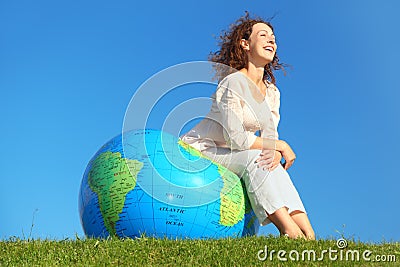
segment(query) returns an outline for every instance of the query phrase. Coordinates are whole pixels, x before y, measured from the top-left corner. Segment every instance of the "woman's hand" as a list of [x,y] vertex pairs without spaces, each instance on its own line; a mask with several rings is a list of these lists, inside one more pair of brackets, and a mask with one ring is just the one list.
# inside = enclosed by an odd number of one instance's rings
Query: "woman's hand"
[[285,162],[283,165],[284,169],[286,170],[290,168],[293,164],[295,159],[296,159],[296,155],[295,154],[291,148],[286,142],[282,140],[278,140],[276,146],[276,150],[278,150],[282,155],[285,160]]
[[270,171],[272,171],[279,165],[282,158],[282,154],[279,151],[275,150],[262,150],[262,151],[259,158],[256,161],[257,164],[258,162],[258,167],[262,167],[263,169],[267,169],[266,168]]

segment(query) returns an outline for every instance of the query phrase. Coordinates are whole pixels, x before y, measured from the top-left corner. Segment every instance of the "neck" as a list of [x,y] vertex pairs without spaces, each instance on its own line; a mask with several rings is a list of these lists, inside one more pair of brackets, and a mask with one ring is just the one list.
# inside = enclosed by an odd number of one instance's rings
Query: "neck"
[[248,67],[241,70],[240,71],[248,76],[256,85],[260,87],[260,85],[264,84],[264,78],[263,80],[264,72],[264,66],[257,66],[251,62],[249,62],[248,65]]

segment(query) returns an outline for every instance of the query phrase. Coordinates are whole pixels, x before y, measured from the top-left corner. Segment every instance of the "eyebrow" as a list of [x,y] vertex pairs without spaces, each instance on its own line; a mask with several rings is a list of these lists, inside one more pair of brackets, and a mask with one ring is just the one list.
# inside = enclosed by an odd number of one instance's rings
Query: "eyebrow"
[[[259,30],[257,33],[257,34],[261,32],[262,31],[267,32],[265,33],[269,34],[267,30]],[[273,32],[272,33],[272,34],[269,35],[274,36],[275,36]]]

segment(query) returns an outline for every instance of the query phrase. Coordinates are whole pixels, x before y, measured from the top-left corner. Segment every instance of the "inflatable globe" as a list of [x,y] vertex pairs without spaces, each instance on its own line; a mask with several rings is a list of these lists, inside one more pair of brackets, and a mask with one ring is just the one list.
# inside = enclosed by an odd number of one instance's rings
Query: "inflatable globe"
[[95,154],[88,164],[83,176],[79,193],[79,210],[81,222],[86,236],[100,238],[114,236],[135,238],[143,235],[158,238],[180,238],[199,239],[237,237],[257,234],[259,222],[251,208],[241,181],[236,175],[220,165],[206,158],[176,137],[162,131],[146,129],[126,132],[110,140]]

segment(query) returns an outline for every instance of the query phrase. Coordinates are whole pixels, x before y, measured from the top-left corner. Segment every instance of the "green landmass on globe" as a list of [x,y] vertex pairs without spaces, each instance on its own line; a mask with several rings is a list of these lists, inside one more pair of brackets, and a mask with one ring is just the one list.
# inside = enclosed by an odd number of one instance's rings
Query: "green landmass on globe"
[[143,163],[136,160],[127,159],[121,157],[121,153],[117,152],[115,153],[108,151],[99,155],[94,161],[88,176],[88,183],[92,190],[98,195],[100,210],[103,216],[105,226],[108,232],[112,235],[116,234],[115,226],[116,222],[120,219],[119,215],[122,211],[125,201],[126,195],[129,191],[133,190],[136,185],[136,176],[143,166]]

